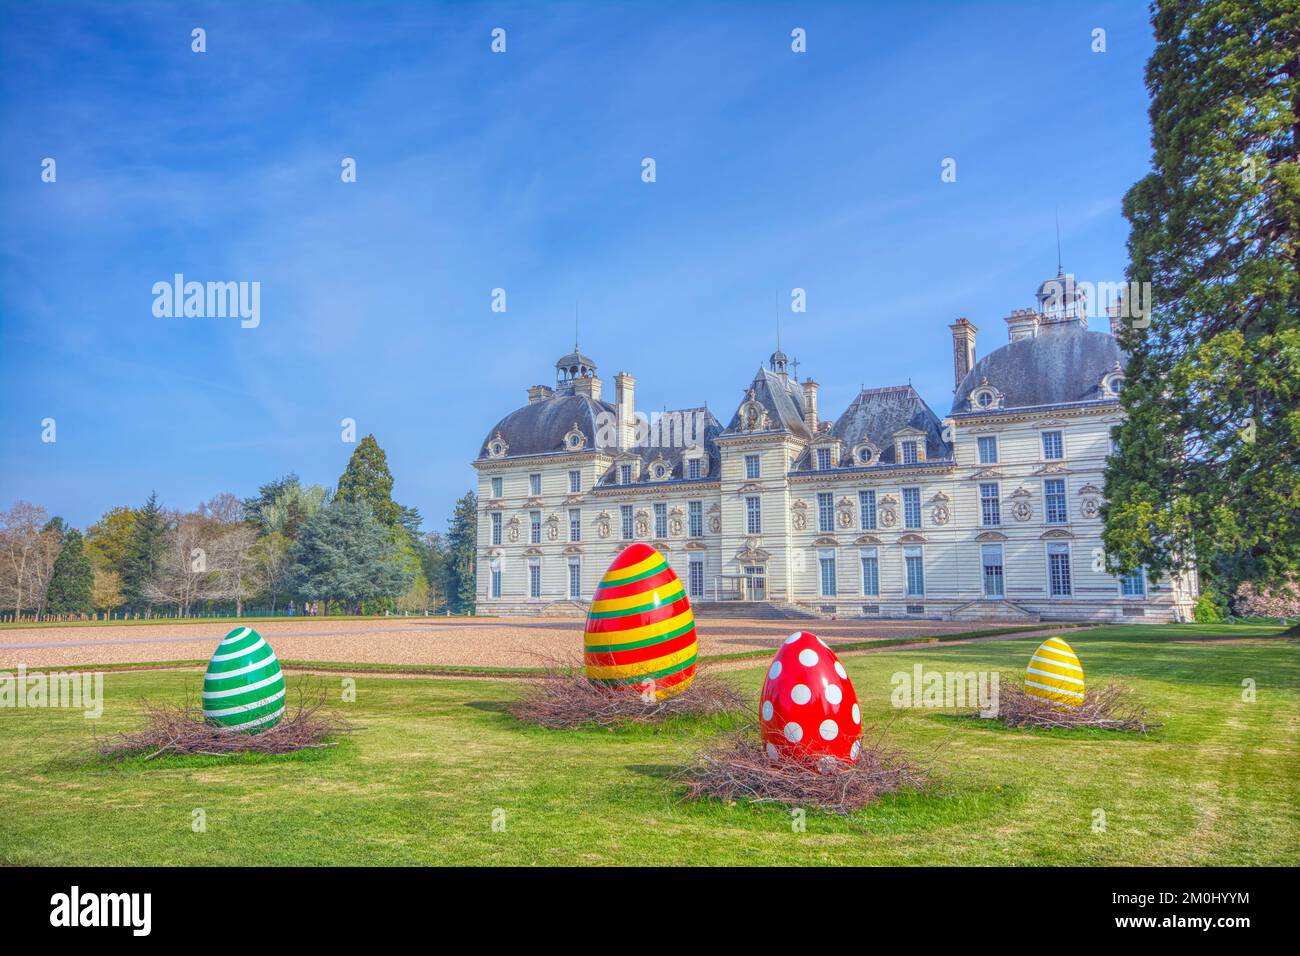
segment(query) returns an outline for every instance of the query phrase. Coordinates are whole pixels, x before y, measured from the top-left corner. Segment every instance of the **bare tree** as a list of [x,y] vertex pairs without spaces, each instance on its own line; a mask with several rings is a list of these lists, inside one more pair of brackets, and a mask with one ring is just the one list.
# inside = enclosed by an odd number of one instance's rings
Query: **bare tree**
[[31,582],[32,568],[42,529],[48,520],[48,514],[44,508],[25,501],[17,501],[8,511],[0,512],[0,590],[6,606],[13,606],[16,618],[24,608],[24,597],[32,594]]
[[181,616],[188,616],[193,606],[198,602],[221,596],[218,572],[212,567],[210,534],[212,525],[209,521],[195,514],[177,514],[167,533],[167,545],[162,562],[154,579],[145,584],[143,590],[145,597],[152,602],[174,605]]
[[223,492],[200,504],[196,513],[201,517],[220,525],[230,525],[242,523],[246,517],[242,500],[230,493]]
[[217,574],[216,586],[220,596],[233,599],[236,604],[236,617],[242,616],[244,602],[247,597],[258,590],[258,555],[256,551],[257,535],[253,526],[238,523],[222,533],[213,544],[213,568]]
[[269,596],[271,600],[271,612],[275,611],[278,597],[285,589],[288,581],[290,566],[288,559],[289,539],[278,531],[273,531],[258,539],[253,549],[257,587],[260,592]]

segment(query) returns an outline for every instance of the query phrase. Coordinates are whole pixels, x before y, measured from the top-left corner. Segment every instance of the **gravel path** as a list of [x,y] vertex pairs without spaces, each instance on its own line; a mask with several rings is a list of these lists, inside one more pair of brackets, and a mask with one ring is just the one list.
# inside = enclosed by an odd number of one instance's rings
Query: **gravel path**
[[[252,625],[274,646],[281,659],[337,662],[465,666],[534,667],[569,658],[581,651],[581,619],[495,619],[404,619],[355,621],[324,619],[264,622]],[[233,625],[201,622],[174,624],[0,629],[0,668],[12,668],[23,662],[28,668],[83,664],[133,663],[204,659]],[[698,622],[701,657],[760,649],[775,650],[789,633],[802,627],[813,631],[829,644],[875,639],[885,640],[977,630],[980,625],[927,621],[786,621],[701,618]]]

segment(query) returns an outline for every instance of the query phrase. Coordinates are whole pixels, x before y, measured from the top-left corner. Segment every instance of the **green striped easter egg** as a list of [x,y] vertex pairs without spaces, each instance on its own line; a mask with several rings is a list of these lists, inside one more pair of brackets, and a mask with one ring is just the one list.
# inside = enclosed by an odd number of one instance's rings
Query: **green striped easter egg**
[[280,665],[270,645],[254,630],[248,627],[237,627],[222,640],[210,660],[205,676],[202,696],[204,717],[224,730],[232,732],[259,733],[274,726],[283,717],[286,686]]

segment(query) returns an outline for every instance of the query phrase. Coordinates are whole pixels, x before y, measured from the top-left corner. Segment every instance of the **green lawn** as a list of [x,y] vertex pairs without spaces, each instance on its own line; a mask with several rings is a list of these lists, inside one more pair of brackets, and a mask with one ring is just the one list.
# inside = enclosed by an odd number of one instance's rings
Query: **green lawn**
[[[332,750],[280,758],[135,760],[115,766],[84,760],[93,736],[137,726],[140,698],[175,699],[197,688],[197,675],[167,671],[106,673],[106,714],[96,722],[69,711],[0,709],[0,862],[23,864],[720,864],[775,863],[938,864],[1300,864],[1300,646],[1265,626],[1115,627],[1067,634],[1093,683],[1116,679],[1135,687],[1165,727],[1147,738],[1121,734],[1012,731],[925,710],[894,711],[889,705],[890,675],[918,663],[937,670],[1020,670],[1037,641],[1028,639],[845,656],[868,723],[888,724],[888,740],[934,765],[938,787],[931,793],[896,796],[846,819],[809,813],[805,832],[792,832],[790,812],[782,808],[683,802],[669,775],[722,725],[682,722],[664,728],[563,733],[520,726],[502,710],[518,689],[508,682],[357,677],[357,703],[337,706],[363,729]],[[756,696],[764,670],[760,664],[725,676]],[[1256,681],[1257,701],[1242,701],[1242,679]],[[195,808],[206,811],[207,832],[190,829]],[[1106,833],[1092,832],[1095,808],[1106,811]],[[505,832],[492,832],[493,811],[505,810]],[[1191,642],[1212,635],[1237,640]]]

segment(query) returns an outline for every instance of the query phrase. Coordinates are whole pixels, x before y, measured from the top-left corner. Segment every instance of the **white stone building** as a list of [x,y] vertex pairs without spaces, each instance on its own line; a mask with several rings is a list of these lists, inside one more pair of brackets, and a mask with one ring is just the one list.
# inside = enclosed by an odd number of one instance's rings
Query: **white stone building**
[[612,558],[632,540],[647,541],[666,555],[696,604],[750,601],[752,613],[802,612],[843,617],[922,617],[967,620],[1190,620],[1195,580],[1118,578],[1105,571],[1100,539],[1103,471],[1119,409],[1124,357],[1112,335],[1088,330],[1084,298],[1063,274],[1039,287],[1037,308],[1015,310],[1006,319],[1010,342],[976,360],[976,327],[964,318],[952,324],[955,394],[943,422],[910,385],[864,389],[834,421],[819,418],[816,381],[797,381],[780,349],[757,372],[725,428],[707,409],[684,409],[649,418],[635,410],[635,379],[620,371],[607,401],[595,362],[576,350],[556,362],[557,385],[529,387],[527,403],[490,428],[478,454],[478,607],[483,613],[567,613],[584,609]]

